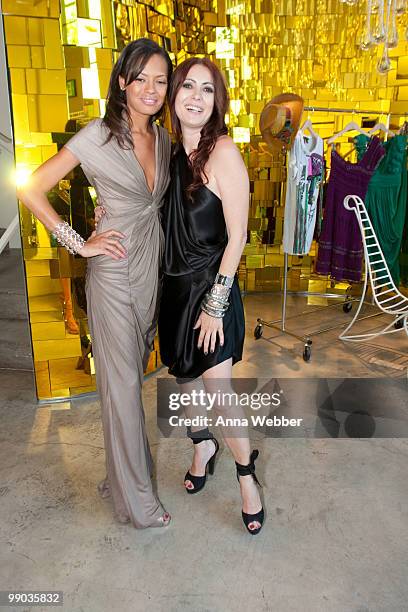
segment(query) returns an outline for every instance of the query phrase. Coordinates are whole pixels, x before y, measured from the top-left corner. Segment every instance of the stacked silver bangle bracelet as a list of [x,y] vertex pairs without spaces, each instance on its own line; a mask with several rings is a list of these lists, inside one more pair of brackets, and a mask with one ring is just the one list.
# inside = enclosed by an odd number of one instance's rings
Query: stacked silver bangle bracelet
[[59,222],[52,233],[58,242],[63,246],[72,254],[76,254],[85,244],[85,240],[66,222]]
[[201,304],[201,309],[207,314],[216,318],[223,318],[229,306],[228,298],[234,281],[234,277],[225,276],[219,273],[218,272],[214,283],[210,291],[206,293]]

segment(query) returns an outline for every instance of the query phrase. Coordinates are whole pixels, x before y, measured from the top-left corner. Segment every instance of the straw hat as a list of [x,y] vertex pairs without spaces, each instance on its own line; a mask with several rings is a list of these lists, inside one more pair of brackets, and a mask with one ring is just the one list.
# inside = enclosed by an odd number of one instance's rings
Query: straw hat
[[300,124],[304,103],[303,99],[298,95],[290,93],[284,93],[275,97],[265,105],[260,118],[260,129],[263,138],[270,147],[274,149],[290,149],[292,145]]

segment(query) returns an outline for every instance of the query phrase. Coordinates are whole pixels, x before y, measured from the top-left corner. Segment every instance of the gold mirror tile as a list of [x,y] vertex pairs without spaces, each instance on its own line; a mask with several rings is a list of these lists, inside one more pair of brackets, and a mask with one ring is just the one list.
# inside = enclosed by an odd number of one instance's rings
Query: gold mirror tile
[[65,70],[52,70],[30,69],[26,69],[27,93],[32,94],[63,94],[65,99],[66,89],[66,74]]
[[50,273],[50,268],[48,260],[38,260],[34,261],[33,260],[29,261],[26,261],[25,264],[26,277],[48,277]]
[[49,371],[49,365],[48,361],[35,361],[34,364],[37,393],[39,399],[45,399],[51,397],[51,391]]
[[8,45],[28,45],[28,34],[27,21],[25,17],[21,17],[8,15],[5,15],[4,19],[4,23],[5,35]]
[[76,396],[78,395],[91,393],[96,391],[96,385],[95,378],[93,375],[91,378],[93,382],[92,381],[92,385],[88,386],[77,386],[79,387],[71,386],[70,389],[70,395],[72,396]]
[[113,66],[113,58],[111,49],[96,48],[95,50],[96,58],[98,69],[102,69],[111,70]]
[[45,68],[45,56],[44,47],[32,46],[30,48],[31,58],[31,62],[32,68]]
[[11,68],[31,68],[31,60],[30,49],[28,46],[18,45],[9,45],[7,49],[8,59],[8,63]]
[[266,266],[270,266],[283,267],[284,261],[284,256],[279,254],[266,254],[265,257],[265,264]]
[[78,357],[66,357],[68,358],[56,359],[52,359],[49,361],[50,383],[51,389],[56,390],[68,387],[86,387],[88,388],[92,386],[93,380],[91,373],[87,373],[82,369],[77,369],[78,361]]
[[27,92],[26,86],[25,71],[23,68],[11,68],[10,71],[10,75],[12,86],[12,91],[16,94],[26,94]]
[[54,322],[59,321],[63,321],[63,313],[61,305],[53,310],[46,310],[32,311],[31,307],[32,303],[32,299],[29,299],[29,305],[31,310],[30,315],[30,320],[31,324],[42,323]]
[[31,142],[36,145],[42,145],[47,146],[52,144],[51,134],[49,133],[39,133],[31,132]]
[[79,357],[81,354],[81,347],[79,337],[71,336],[73,337],[67,337],[62,340],[43,340],[33,341],[33,347],[34,359],[38,361],[43,361],[53,359],[57,359],[65,357]]
[[40,46],[40,47],[44,45],[44,38],[43,19],[37,18],[27,18],[28,34],[28,44],[32,46]]
[[26,279],[27,285],[27,293],[29,298],[34,297],[43,296],[47,296],[53,294],[61,294],[61,284],[59,279],[53,279],[49,277],[43,276],[36,276],[34,277],[29,277]]
[[64,388],[62,389],[55,389],[51,390],[51,397],[54,398],[69,398],[71,395],[70,389],[68,388]]
[[45,259],[49,260],[52,259],[57,258],[57,248],[49,247],[45,247],[41,248],[24,248],[24,260],[36,260]]
[[264,267],[265,263],[265,255],[248,255],[246,259],[246,265],[247,269],[253,269],[260,268]]
[[45,340],[50,339],[54,340],[63,339],[66,337],[65,323],[62,321],[53,321],[51,322],[45,322],[37,323],[31,322],[31,328],[32,338],[34,341],[39,340]]

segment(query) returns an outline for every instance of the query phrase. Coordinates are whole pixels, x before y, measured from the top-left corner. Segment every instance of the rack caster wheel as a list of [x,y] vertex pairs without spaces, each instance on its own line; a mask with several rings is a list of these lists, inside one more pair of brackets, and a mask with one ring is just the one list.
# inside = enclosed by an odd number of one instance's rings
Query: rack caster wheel
[[343,312],[345,313],[349,313],[352,309],[352,302],[350,301],[346,301],[343,305]]
[[254,330],[254,335],[255,339],[259,339],[262,337],[263,331],[263,327],[261,324],[257,324],[257,325]]
[[311,358],[311,346],[308,344],[306,344],[304,348],[303,355],[303,359],[305,362],[309,362]]
[[394,328],[397,329],[402,329],[404,325],[403,319],[398,319],[394,324]]

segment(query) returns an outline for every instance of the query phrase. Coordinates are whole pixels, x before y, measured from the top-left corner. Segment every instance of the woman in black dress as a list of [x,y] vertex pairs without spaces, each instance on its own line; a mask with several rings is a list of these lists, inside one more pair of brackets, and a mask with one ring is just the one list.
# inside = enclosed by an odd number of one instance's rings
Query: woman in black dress
[[[247,171],[239,151],[228,134],[224,119],[228,106],[228,94],[221,72],[209,59],[190,58],[176,68],[170,87],[169,102],[176,143],[170,169],[171,182],[163,215],[165,237],[164,274],[159,323],[160,358],[187,391],[200,375],[207,391],[218,389],[220,380],[230,381],[232,373],[232,365],[241,359],[245,332],[244,312],[236,272],[246,240],[249,197],[249,183]],[[243,520],[250,534],[257,534],[262,526],[264,514],[257,487],[254,462],[259,451],[251,453],[247,431],[240,437],[232,436],[222,427],[223,436],[235,459],[243,504]],[[219,443],[207,429],[190,428],[188,432],[194,443],[194,455],[192,465],[185,478],[185,486],[188,493],[196,493],[205,485],[207,466],[212,474]],[[192,406],[187,416],[197,415]],[[217,410],[225,415],[224,407],[218,405]]]

